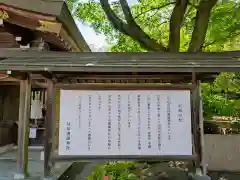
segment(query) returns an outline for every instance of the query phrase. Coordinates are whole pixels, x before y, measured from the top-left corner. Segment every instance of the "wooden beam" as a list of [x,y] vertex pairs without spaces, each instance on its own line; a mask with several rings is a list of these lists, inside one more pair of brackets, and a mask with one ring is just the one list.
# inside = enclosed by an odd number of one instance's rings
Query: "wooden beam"
[[19,114],[19,118],[18,137],[18,141],[17,160],[17,173],[15,177],[16,179],[21,176],[25,178],[28,176],[28,152],[29,132],[29,127],[30,107],[31,87],[31,86],[29,78],[28,77],[25,79],[20,81],[20,97]]
[[[113,74],[113,75],[93,74],[86,74],[81,73],[77,74],[56,74],[59,83],[73,82],[73,83],[77,80],[78,83],[86,82],[84,83],[92,82],[99,83],[99,82],[103,83],[105,81],[109,81],[115,83],[117,82],[122,83],[134,83],[138,82],[143,83],[147,82],[162,83],[190,83],[191,81],[191,73],[178,73],[166,74],[162,73],[154,74],[149,74],[129,75],[124,75],[118,74],[120,75]],[[205,74],[204,79],[214,79],[213,75],[209,74],[211,75],[206,75]],[[197,79],[203,79],[203,77],[201,77],[201,74],[197,74]]]
[[68,161],[66,162],[73,161],[82,161],[87,160],[85,161],[96,160],[102,160],[107,161],[105,160],[114,161],[118,161],[116,160],[125,161],[133,160],[152,161],[160,160],[169,161],[175,161],[177,160],[186,162],[189,161],[195,160],[197,157],[194,155],[113,155],[109,156],[103,155],[81,155],[77,156],[67,155],[62,155],[60,156],[55,154],[54,159],[57,161],[62,161],[60,162]]
[[52,155],[54,154],[55,146],[55,138],[56,110],[56,90],[55,83],[51,80],[47,80],[47,94],[46,115],[45,126],[46,128],[45,133],[44,152],[44,177],[46,177],[46,178],[51,176],[51,168],[54,164],[52,160]]
[[120,83],[116,84],[92,83],[87,83],[85,84],[57,84],[57,89],[76,90],[140,90],[138,89],[145,90],[186,90],[190,90],[194,87],[193,86],[192,84],[156,84],[152,83],[146,84],[142,84],[130,83],[122,84]]
[[48,71],[45,71],[41,73],[41,77],[42,75],[43,79],[48,80],[49,79],[55,83],[57,83],[57,79],[55,75]]
[[4,20],[9,23],[13,24],[29,29],[36,30],[40,30],[46,32],[52,32],[58,34],[59,34],[62,27],[61,23],[56,22],[56,18],[50,18],[49,20],[49,16],[40,15],[42,16],[37,15],[37,13],[24,11],[22,10],[17,10],[17,9],[2,5],[0,5],[0,7],[5,14],[6,14]]
[[68,46],[69,49],[72,49],[72,51],[77,52],[82,52],[82,50],[78,48],[77,44],[76,43],[64,28],[62,28],[60,32],[59,37],[65,40],[68,44],[65,45]]
[[191,81],[191,74],[174,74],[170,75],[166,74],[162,74],[158,73],[160,74],[146,75],[109,75],[91,74],[84,74],[74,75],[69,74],[63,75],[59,78],[60,80],[61,81],[66,79],[70,79],[87,80],[134,80],[132,79],[141,80],[150,80],[148,79],[155,80],[183,80],[185,79],[189,81],[190,79]]
[[[44,15],[40,13],[35,13],[30,11],[26,11],[22,9],[18,8],[14,8],[13,6],[9,6],[4,4],[0,4],[0,9],[1,9],[6,12],[9,13],[7,12],[13,13],[19,16],[24,17],[30,17],[36,19],[42,19],[52,21],[56,20],[56,18],[52,16],[48,15],[49,16],[45,15]],[[40,2],[38,3],[42,4],[44,3]],[[21,1],[20,4],[23,4]],[[33,5],[28,5],[31,6]],[[19,6],[14,6],[17,7]],[[9,16],[8,13],[7,15]],[[6,14],[5,16],[7,17]]]
[[40,20],[38,20],[39,25],[40,26],[36,27],[36,30],[49,33],[56,33],[54,34],[59,35],[61,31],[62,27],[62,24],[56,21]]
[[[22,45],[26,45],[33,41],[35,37],[33,32],[25,27],[22,27],[14,24],[8,23],[6,22],[4,25],[5,31],[6,31],[14,36],[13,39],[14,43]],[[16,37],[19,37],[17,39],[18,39],[18,41],[16,39]],[[20,39],[19,36],[20,38],[21,36],[21,40],[19,40],[19,38]]]
[[70,50],[66,45],[66,44],[63,39],[62,39],[57,35],[49,33],[46,33],[41,31],[38,31],[34,32],[35,36],[40,37],[41,37],[50,44],[51,47],[53,47],[53,45],[57,48],[61,49],[63,51],[70,51]]
[[3,86],[16,86],[20,85],[20,82],[18,81],[0,81],[0,87]]
[[[5,20],[4,25],[5,27],[5,24],[12,27],[15,26],[15,28],[8,28],[8,31],[12,34],[16,36],[22,37],[22,41],[17,41],[22,45],[27,44],[26,40],[31,42],[35,35],[38,36],[38,35],[40,31],[41,37],[42,37],[47,41],[49,41],[60,48],[68,51],[72,50],[64,43],[66,42],[61,42],[61,38],[59,38],[59,35],[62,34],[63,28],[62,23],[58,22],[55,17],[45,15],[41,15],[36,13],[24,11],[19,9],[13,8],[3,5],[0,4],[0,10],[2,9],[7,15],[4,20]],[[32,33],[34,32],[30,30],[36,30],[36,32]],[[28,33],[24,33],[24,31],[28,31]],[[0,16],[1,14],[1,10],[0,12]],[[70,40],[65,40],[68,41]]]

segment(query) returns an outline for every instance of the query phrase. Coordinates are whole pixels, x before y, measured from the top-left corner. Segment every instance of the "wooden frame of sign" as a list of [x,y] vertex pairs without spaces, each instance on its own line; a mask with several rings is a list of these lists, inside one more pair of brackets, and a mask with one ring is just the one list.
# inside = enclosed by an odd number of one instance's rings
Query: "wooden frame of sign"
[[[51,169],[56,161],[83,160],[101,159],[108,160],[151,160],[163,159],[166,160],[185,160],[194,162],[194,167],[201,167],[202,159],[202,146],[201,140],[202,136],[201,131],[199,114],[200,102],[200,95],[199,88],[200,82],[196,78],[196,74],[192,73],[192,84],[179,84],[181,85],[173,84],[166,85],[140,84],[65,84],[57,83],[51,79],[46,78],[46,83],[43,87],[47,89],[47,101],[46,124],[46,131],[44,147],[44,164],[45,176],[47,177],[51,175]],[[135,155],[127,156],[129,155],[113,156],[60,156],[55,153],[55,148],[56,112],[56,89],[75,90],[191,90],[191,107],[192,125],[193,149],[193,155],[189,156],[189,155],[153,155],[141,156]],[[27,77],[20,81],[21,90],[20,97],[20,112],[23,112],[27,113],[27,109],[29,98],[26,94],[29,94],[25,90],[31,87],[31,83],[35,85],[35,81],[29,77]],[[19,140],[20,148],[24,150],[27,143],[24,140],[27,135],[24,135],[22,138],[23,133],[19,133]],[[18,168],[23,170],[26,159],[26,155],[23,159],[23,156],[19,154],[19,164],[23,164],[23,166]],[[24,122],[20,123],[20,127],[24,127]],[[22,113],[18,117],[22,119]],[[23,119],[27,121],[25,115]],[[25,129],[19,128],[23,130]]]
[[111,156],[95,155],[83,155],[79,156],[73,155],[55,155],[53,160],[75,160],[79,159],[84,160],[88,159],[121,160],[132,160],[137,159],[154,160],[158,159],[171,160],[194,160],[198,166],[200,166],[201,156],[202,158],[201,152],[199,119],[199,111],[194,112],[197,108],[199,103],[196,102],[199,100],[199,95],[198,91],[199,87],[199,82],[195,80],[195,75],[193,72],[192,77],[192,84],[180,85],[163,85],[131,84],[103,84],[105,85],[97,84],[83,84],[75,85],[77,84],[57,85],[57,89],[72,90],[98,90],[102,91],[107,90],[120,90],[118,91],[125,90],[191,90],[191,112],[193,143],[193,155],[189,156],[190,155],[115,155]]

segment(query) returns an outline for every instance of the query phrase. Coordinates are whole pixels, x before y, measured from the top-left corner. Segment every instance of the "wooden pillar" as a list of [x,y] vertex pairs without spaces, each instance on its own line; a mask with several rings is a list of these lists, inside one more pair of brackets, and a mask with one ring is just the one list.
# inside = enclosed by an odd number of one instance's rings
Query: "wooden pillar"
[[55,145],[56,151],[58,151],[59,145],[59,131],[60,115],[60,92],[59,88],[56,92],[56,125],[55,123],[56,127],[56,133],[55,137],[56,135],[55,141]]
[[19,174],[16,174],[15,179],[27,178],[28,174],[28,152],[29,132],[29,127],[30,107],[31,89],[31,85],[28,77],[25,79],[20,81],[20,95],[19,114],[19,119],[18,138],[17,158],[17,173]]
[[44,152],[44,177],[46,178],[51,177],[51,167],[52,167],[54,163],[51,158],[54,153],[55,149],[55,140],[56,114],[56,88],[55,83],[51,80],[47,80],[47,96],[46,113],[45,128],[46,126],[45,133]]
[[[203,100],[201,94],[200,96],[200,112],[199,110],[200,115],[199,113],[200,119],[200,136],[201,150],[202,158],[201,160],[202,172],[205,177],[207,174],[207,167],[204,156],[204,124],[203,109]],[[201,91],[201,88],[199,88],[199,95]],[[200,85],[200,80],[199,83]]]
[[192,92],[192,109],[193,127],[194,145],[194,150],[198,157],[194,165],[197,171],[199,171],[199,169],[202,169],[202,161],[203,157],[202,144],[201,120],[200,114],[201,112],[200,110],[201,106],[200,87],[200,81],[197,80],[196,73],[193,73],[192,80],[192,82],[194,86],[194,88]]
[[204,150],[204,140],[203,117],[202,106],[201,101],[200,82],[197,78],[195,73],[193,73],[193,79],[192,81],[194,86],[194,90],[192,92],[192,111],[193,125],[194,145],[194,150],[195,152],[198,156],[197,160],[194,162],[195,174],[189,173],[190,176],[188,176],[192,179],[210,180],[211,179],[210,177],[206,175],[206,166],[204,160],[204,154],[203,156]]

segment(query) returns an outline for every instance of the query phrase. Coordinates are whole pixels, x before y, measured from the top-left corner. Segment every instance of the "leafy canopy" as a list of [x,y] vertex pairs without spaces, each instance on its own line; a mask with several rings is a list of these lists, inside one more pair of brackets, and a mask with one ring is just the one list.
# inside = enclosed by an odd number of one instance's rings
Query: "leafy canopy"
[[[158,51],[179,51],[183,52],[190,51],[219,51],[238,50],[240,46],[240,0],[177,0],[173,1],[167,0],[140,0],[136,3],[130,5],[130,15],[123,11],[129,8],[123,0],[117,1],[113,1],[108,5],[109,2],[105,0],[95,1],[85,1],[71,0],[69,3],[70,8],[74,10],[74,16],[84,23],[89,25],[98,33],[104,34],[108,43],[110,44],[110,51],[117,52],[135,52]],[[240,102],[239,98],[240,90],[240,77],[239,73],[222,73],[213,84],[202,84],[202,88],[204,115],[209,118],[214,115],[225,116],[239,116],[240,108]]]
[[[142,0],[134,4],[130,4],[131,13],[129,16],[122,10],[128,8],[124,2],[124,0],[107,2],[107,0],[93,1],[81,1],[71,0],[70,4],[75,6],[75,10],[74,15],[84,23],[88,24],[97,32],[105,35],[109,44],[111,45],[111,51],[120,52],[158,51],[222,51],[229,47],[233,49],[239,48],[240,42],[239,38],[240,32],[240,0],[178,0],[174,1],[168,0]],[[118,18],[109,18],[113,13]],[[108,2],[111,12],[107,7]]]
[[208,84],[202,84],[203,108],[204,110],[204,116],[209,119],[213,116],[231,116],[240,117],[240,73],[221,73],[217,78],[214,83]]

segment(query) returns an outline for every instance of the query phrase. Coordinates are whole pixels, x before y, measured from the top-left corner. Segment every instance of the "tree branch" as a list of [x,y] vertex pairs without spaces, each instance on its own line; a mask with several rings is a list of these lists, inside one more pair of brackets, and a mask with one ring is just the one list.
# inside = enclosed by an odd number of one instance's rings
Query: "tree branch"
[[158,10],[173,4],[175,4],[175,2],[172,2],[165,4],[161,6],[153,7],[143,12],[142,12],[134,17],[135,19],[146,13],[154,10]]
[[179,52],[180,44],[180,31],[184,16],[184,15],[186,11],[189,0],[177,0],[170,19],[170,27],[169,42],[168,47],[171,52]]
[[240,31],[239,33],[234,32],[236,33],[233,32],[230,32],[228,35],[228,36],[217,39],[204,45],[203,44],[203,48],[205,48],[218,42],[218,41],[222,41],[230,38],[236,37],[240,35]]
[[108,0],[100,0],[101,5],[107,16],[107,17],[114,27],[114,28],[119,30],[121,32],[129,36],[131,35],[127,32],[127,30],[128,28],[126,23],[123,22],[115,13],[111,8],[109,2],[108,4]]
[[196,17],[194,28],[192,35],[192,38],[189,47],[188,51],[191,52],[198,52],[202,50],[202,47],[204,43],[208,26],[208,21],[209,23],[210,16],[212,9],[215,5],[217,2],[217,0],[201,0],[200,4],[199,4],[197,12]]
[[149,49],[155,51],[166,51],[166,49],[160,42],[160,44],[155,40],[150,38],[141,28],[136,22],[133,17],[129,6],[126,0],[120,0],[120,3],[126,20],[128,25],[129,25],[131,32],[131,37],[135,38],[135,39]]
[[[237,32],[237,31],[240,27],[239,23],[237,21],[234,25],[234,26],[233,30],[232,28],[228,28],[224,30],[229,33],[228,34],[226,37],[218,38],[220,39],[215,39],[214,41],[207,43],[203,44],[203,48],[205,48],[216,43],[216,42],[225,40],[227,39],[236,37],[240,35],[240,32]],[[235,19],[237,15],[237,12],[235,12],[232,18]]]
[[150,38],[140,27],[135,21],[132,15],[129,7],[126,1],[125,0],[121,0],[120,2],[122,7],[125,18],[127,22],[128,23],[124,23],[115,13],[111,8],[109,3],[108,0],[100,0],[101,5],[110,22],[112,23],[114,27],[124,34],[129,36],[140,43],[140,45],[149,50],[154,51],[166,51],[166,48],[161,44],[157,43],[157,41],[153,39]]

